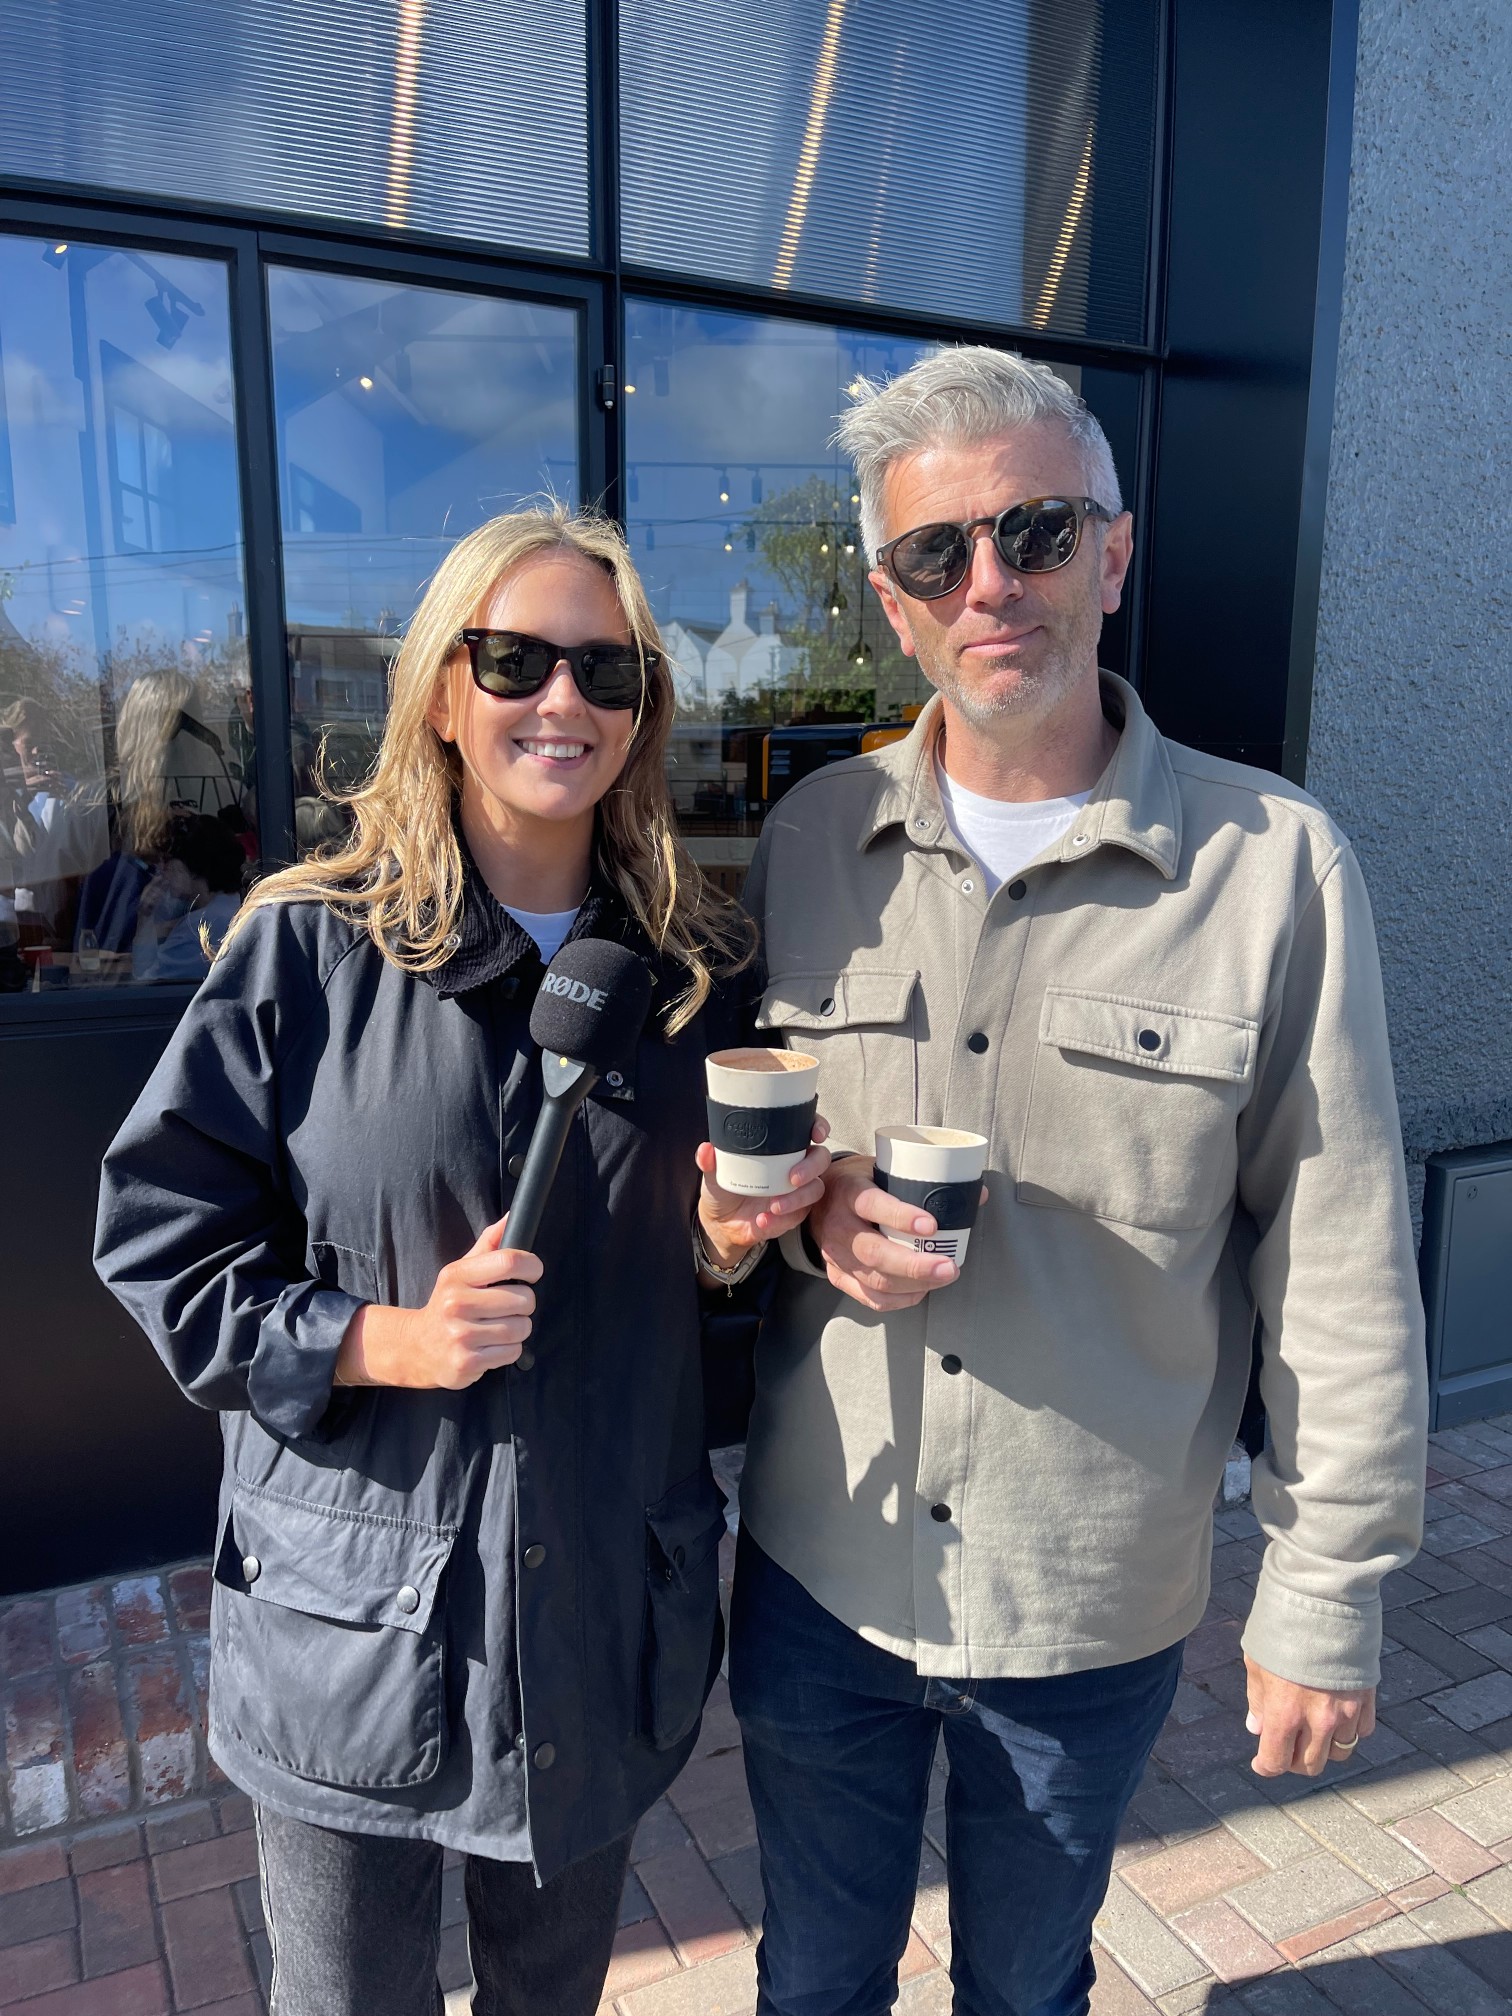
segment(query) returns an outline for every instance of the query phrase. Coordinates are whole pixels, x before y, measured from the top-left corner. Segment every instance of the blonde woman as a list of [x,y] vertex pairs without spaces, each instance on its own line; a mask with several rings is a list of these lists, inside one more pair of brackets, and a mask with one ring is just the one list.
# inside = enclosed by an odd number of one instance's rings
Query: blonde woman
[[[372,780],[350,796],[351,841],[258,886],[105,1163],[96,1263],[192,1399],[223,1412],[227,1451],[214,1570],[209,1743],[221,1766],[256,1801],[277,2016],[430,2016],[441,2008],[435,1974],[443,1848],[462,1851],[479,2016],[589,2016],[607,1967],[632,1829],[688,1756],[718,1655],[716,1551],[723,1511],[704,1451],[697,1284],[735,1275],[768,1234],[799,1222],[820,1193],[825,1151],[813,1149],[784,1201],[760,1208],[699,1181],[704,1053],[739,1036],[745,933],[735,910],[705,889],[673,833],[663,767],[673,690],[653,619],[621,538],[609,524],[556,509],[495,519],[459,544],[426,592],[397,663],[389,722]],[[567,935],[612,938],[638,949],[655,972],[658,994],[632,1069],[604,1081],[575,1124],[534,1257],[508,1248],[506,1209],[540,1103],[540,1074],[526,1024],[545,963]]]

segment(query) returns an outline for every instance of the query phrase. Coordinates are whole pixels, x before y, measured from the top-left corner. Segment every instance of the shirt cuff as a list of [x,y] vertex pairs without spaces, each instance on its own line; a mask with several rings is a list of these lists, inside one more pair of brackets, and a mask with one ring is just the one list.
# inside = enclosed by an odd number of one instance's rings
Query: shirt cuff
[[1330,1691],[1354,1691],[1379,1685],[1383,1610],[1378,1596],[1367,1604],[1335,1602],[1287,1588],[1263,1565],[1250,1615],[1241,1640],[1244,1653],[1265,1671],[1305,1687]]
[[248,1371],[247,1387],[250,1410],[273,1433],[286,1436],[309,1436],[330,1407],[337,1354],[353,1316],[365,1305],[362,1298],[308,1280],[287,1287],[261,1322],[257,1347]]

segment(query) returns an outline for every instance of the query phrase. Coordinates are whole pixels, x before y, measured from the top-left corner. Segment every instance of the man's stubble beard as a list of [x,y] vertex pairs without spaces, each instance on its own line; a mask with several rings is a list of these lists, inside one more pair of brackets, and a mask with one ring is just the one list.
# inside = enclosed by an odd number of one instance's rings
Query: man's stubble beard
[[[1089,598],[1083,606],[1066,613],[1055,627],[1042,616],[1039,640],[1043,653],[1036,665],[1027,668],[1010,655],[987,662],[970,681],[963,677],[959,665],[942,651],[915,641],[919,668],[965,722],[982,729],[1008,717],[1052,714],[1095,665],[1103,620],[1100,599]],[[983,690],[985,683],[1005,670],[1017,675],[1009,687]]]

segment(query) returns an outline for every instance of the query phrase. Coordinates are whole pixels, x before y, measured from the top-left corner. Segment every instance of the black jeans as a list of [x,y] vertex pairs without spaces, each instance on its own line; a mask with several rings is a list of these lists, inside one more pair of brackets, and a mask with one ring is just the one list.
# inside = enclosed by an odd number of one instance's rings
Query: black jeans
[[[261,1808],[256,1812],[264,1911],[273,1959],[272,2016],[441,2016],[444,2001],[436,1980],[443,1850],[433,1842],[337,1832]],[[593,2016],[607,1972],[631,1843],[629,1835],[562,1871],[540,1888],[530,1866],[469,1856],[464,1861],[469,1947],[475,1979],[473,2016]]]

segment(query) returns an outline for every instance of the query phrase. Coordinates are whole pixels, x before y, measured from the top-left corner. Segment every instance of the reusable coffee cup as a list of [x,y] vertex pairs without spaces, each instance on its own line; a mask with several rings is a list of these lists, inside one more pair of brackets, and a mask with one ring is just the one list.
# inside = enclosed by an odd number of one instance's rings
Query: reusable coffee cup
[[887,1230],[889,1241],[963,1265],[977,1210],[989,1141],[978,1134],[953,1129],[900,1125],[876,1129],[874,1180],[878,1188],[933,1217],[939,1230],[928,1236]]
[[709,1137],[716,1150],[716,1180],[726,1190],[743,1195],[777,1197],[787,1192],[789,1173],[809,1150],[817,1107],[818,1060],[805,1052],[751,1047],[719,1051],[706,1058]]

